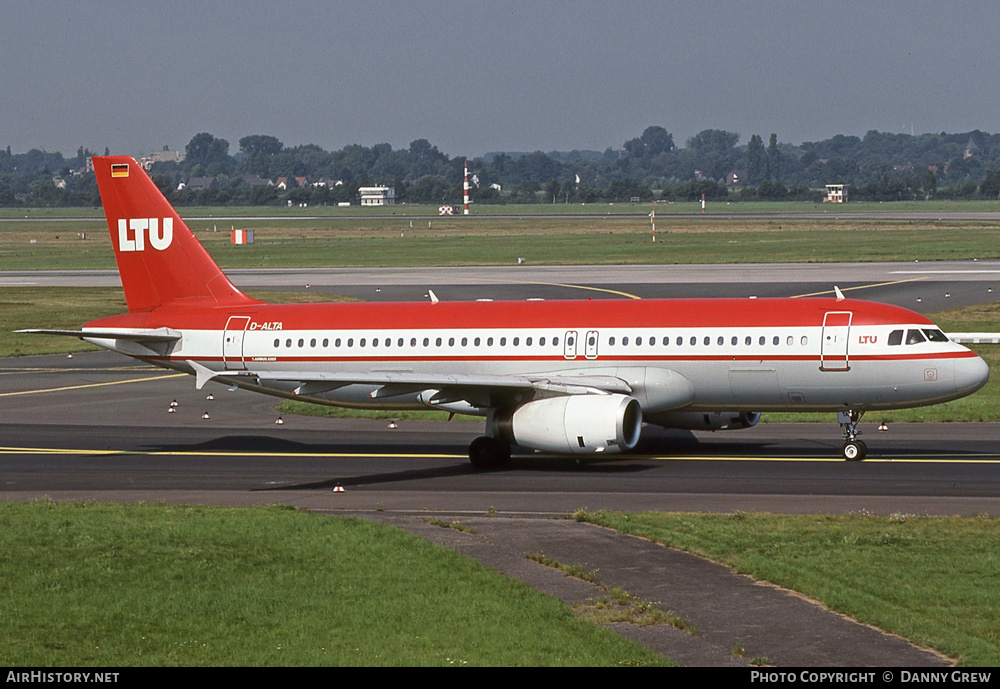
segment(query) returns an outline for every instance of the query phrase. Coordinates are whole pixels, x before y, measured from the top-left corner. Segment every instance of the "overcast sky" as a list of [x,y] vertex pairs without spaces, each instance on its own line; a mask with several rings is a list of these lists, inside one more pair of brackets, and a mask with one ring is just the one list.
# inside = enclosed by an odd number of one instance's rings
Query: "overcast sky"
[[478,156],[485,152],[617,148],[652,124],[665,127],[680,145],[703,128],[738,131],[744,144],[755,133],[794,143],[824,139],[839,133],[863,136],[867,130],[929,132],[998,131],[1000,9],[994,1],[910,0],[619,2],[528,0],[351,2],[284,0],[279,2],[13,1],[0,12],[0,144],[17,153],[36,147],[73,156],[79,146],[137,155],[165,146],[181,151],[194,134],[204,131],[229,140],[231,154],[247,134],[270,134],[288,145],[315,143],[330,151],[353,143],[403,148],[423,137],[451,156]]

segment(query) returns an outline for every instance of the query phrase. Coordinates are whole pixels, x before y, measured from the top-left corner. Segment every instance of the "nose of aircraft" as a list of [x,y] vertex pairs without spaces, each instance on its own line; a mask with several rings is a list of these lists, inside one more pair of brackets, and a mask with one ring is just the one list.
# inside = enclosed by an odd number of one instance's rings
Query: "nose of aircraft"
[[955,379],[956,391],[965,394],[969,394],[979,389],[985,385],[989,377],[989,365],[979,356],[956,360],[955,367]]

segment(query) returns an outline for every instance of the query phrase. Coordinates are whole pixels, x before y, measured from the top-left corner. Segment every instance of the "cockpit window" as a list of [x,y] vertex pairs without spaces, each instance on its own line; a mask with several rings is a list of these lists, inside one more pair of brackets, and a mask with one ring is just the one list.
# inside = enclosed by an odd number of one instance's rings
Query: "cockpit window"
[[926,339],[920,330],[911,329],[907,331],[906,344],[909,345],[921,343],[926,341]]
[[934,342],[948,342],[949,338],[941,331],[936,329],[923,329],[923,333],[929,341]]
[[888,345],[893,346],[900,345],[902,342],[903,330],[899,329],[891,332],[888,339]]

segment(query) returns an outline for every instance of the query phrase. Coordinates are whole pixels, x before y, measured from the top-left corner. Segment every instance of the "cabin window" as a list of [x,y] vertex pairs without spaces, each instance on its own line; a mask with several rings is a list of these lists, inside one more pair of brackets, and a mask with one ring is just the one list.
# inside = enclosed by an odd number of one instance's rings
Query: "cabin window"
[[780,337],[778,336],[774,336],[772,341],[773,345],[778,345],[780,342]]
[[501,337],[499,341],[500,346],[505,346],[506,344],[506,337]]
[[738,338],[735,336],[734,335],[731,339],[731,346],[732,344],[734,346],[738,344]]
[[494,343],[494,338],[492,337],[488,337],[487,340],[487,346],[492,347]]
[[424,347],[428,347],[430,342],[429,338],[425,337],[424,339],[423,337],[423,345]]
[[512,342],[513,346],[518,346],[519,344],[519,337],[514,337]]
[[543,335],[543,337],[539,338],[539,344],[540,346],[544,346],[546,342],[546,339]]
[[527,337],[526,340],[526,346],[531,346],[532,344],[533,338],[531,337]]
[[636,337],[636,339],[635,344],[638,346],[642,345],[643,338],[640,336],[638,337]]
[[455,343],[455,339],[454,337],[450,337],[448,341],[448,343],[449,347],[453,347]]
[[747,346],[751,345],[752,341],[752,340],[751,336],[746,336],[745,339],[745,345]]
[[347,347],[349,348],[353,347],[354,342],[353,338],[348,338],[347,343]]
[[766,337],[764,336],[760,336],[759,339],[759,345],[764,345],[766,342]]
[[559,339],[558,337],[554,337],[552,343],[553,346],[558,346],[559,344]]
[[442,339],[441,337],[437,337],[435,341],[435,346],[440,347],[442,344]]
[[724,338],[723,336],[719,336],[717,339],[717,344],[718,346],[722,346],[724,343]]
[[707,347],[710,343],[711,339],[709,336],[705,336],[703,340],[703,344]]
[[803,345],[804,346],[808,344],[808,337],[806,336],[802,336],[800,341],[801,345]]
[[690,344],[693,346],[696,345],[697,341],[697,339],[695,336],[691,336],[690,340]]
[[680,336],[679,335],[676,339],[676,344],[677,346],[681,346],[683,343],[683,338]]
[[315,338],[312,338],[310,342],[310,346],[313,347],[315,347],[317,342]]
[[275,339],[274,342],[274,346],[275,348],[279,347],[280,343],[280,341],[279,339]]
[[790,335],[789,335],[786,340],[786,344],[791,347],[794,343],[794,337]]
[[303,347],[304,345],[304,339],[300,338],[297,343],[299,348]]
[[627,346],[629,343],[629,338],[628,336],[624,336],[622,339],[622,344],[623,346]]
[[665,336],[662,339],[662,345],[664,346],[668,346],[670,341],[669,337]]
[[335,342],[334,343],[335,348],[340,348],[341,346],[341,338],[336,338]]
[[359,343],[359,347],[363,347],[362,348],[366,346],[366,338],[361,338]]

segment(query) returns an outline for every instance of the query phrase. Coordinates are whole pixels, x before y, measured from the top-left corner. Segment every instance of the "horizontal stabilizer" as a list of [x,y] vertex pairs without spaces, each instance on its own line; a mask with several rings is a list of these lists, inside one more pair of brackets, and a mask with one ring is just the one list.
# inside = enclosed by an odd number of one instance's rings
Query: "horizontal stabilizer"
[[116,339],[133,341],[138,343],[151,342],[171,342],[179,340],[182,336],[180,332],[164,327],[155,329],[127,328],[94,329],[80,330],[28,329],[15,331],[16,333],[70,336],[81,338]]

